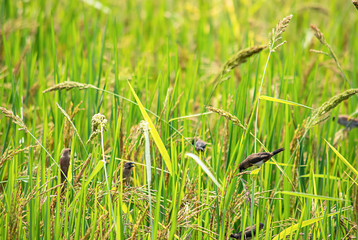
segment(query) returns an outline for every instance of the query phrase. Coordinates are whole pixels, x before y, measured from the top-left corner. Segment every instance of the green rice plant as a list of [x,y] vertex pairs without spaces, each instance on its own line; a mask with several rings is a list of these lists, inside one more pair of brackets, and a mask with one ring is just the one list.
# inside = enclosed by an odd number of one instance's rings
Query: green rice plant
[[[348,131],[335,120],[340,115],[356,116],[357,110],[356,85],[357,81],[357,12],[350,2],[318,0],[315,4],[295,1],[185,1],[57,1],[51,0],[25,1],[1,1],[0,8],[0,97],[1,101],[0,126],[0,233],[1,239],[224,239],[252,225],[265,224],[253,239],[355,239],[357,229],[357,149],[356,128]],[[239,173],[239,164],[253,152],[270,152],[280,147],[286,150],[261,166],[249,168]],[[71,148],[70,164],[66,188],[60,182],[59,162],[63,148]],[[136,163],[131,176],[123,182],[123,167],[126,162]],[[199,138],[208,144],[204,151],[197,152],[191,140]]]

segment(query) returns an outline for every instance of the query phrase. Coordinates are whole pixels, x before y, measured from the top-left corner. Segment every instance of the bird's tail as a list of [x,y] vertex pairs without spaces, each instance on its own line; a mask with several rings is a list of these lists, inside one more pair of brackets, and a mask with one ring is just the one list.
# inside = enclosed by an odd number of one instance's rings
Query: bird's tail
[[283,151],[284,149],[285,148],[282,148],[278,149],[272,152],[273,155],[275,155]]

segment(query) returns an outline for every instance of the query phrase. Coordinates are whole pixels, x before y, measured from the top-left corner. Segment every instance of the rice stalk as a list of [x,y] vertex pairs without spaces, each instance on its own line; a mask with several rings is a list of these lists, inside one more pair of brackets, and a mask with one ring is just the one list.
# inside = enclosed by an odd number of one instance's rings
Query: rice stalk
[[246,126],[244,126],[238,118],[234,116],[230,113],[224,110],[217,108],[216,108],[212,106],[206,106],[206,109],[209,111],[216,113],[230,121],[234,123],[233,124],[238,126],[243,129],[246,130]]
[[312,115],[307,121],[306,129],[309,129],[323,121],[327,119],[327,114],[339,104],[343,101],[358,93],[358,88],[354,89],[350,89],[345,91],[344,92],[334,96],[324,103],[312,113]]
[[[271,52],[273,52],[279,48],[281,46],[286,43],[286,41],[280,42],[281,38],[282,40],[282,35],[286,30],[293,16],[292,14],[284,18],[280,21],[278,23],[274,29],[272,29],[272,31],[270,35],[269,47]],[[276,44],[277,42],[277,46]]]
[[[64,124],[64,131],[63,129],[64,140],[65,146],[69,146],[73,131],[71,131],[71,124],[69,121],[65,121]],[[86,110],[84,108],[80,108],[80,106],[83,102],[84,101],[80,101],[80,103],[73,108],[73,102],[71,101],[67,111],[67,113],[71,120],[72,121],[78,112],[82,110]]]
[[[110,189],[108,180],[108,176],[106,166],[105,153],[104,149],[103,132],[107,130],[107,120],[103,114],[97,113],[99,114],[95,114],[92,118],[92,129],[93,133],[90,135],[92,136],[94,132],[96,134],[94,135],[100,134],[101,140],[102,153],[102,157],[103,167],[105,175],[105,179],[107,188],[110,206],[114,225],[116,232],[117,230],[117,225],[114,212],[111,194],[110,193]],[[90,136],[89,142],[91,140]]]
[[220,72],[216,75],[215,80],[216,83],[227,73],[229,72],[243,63],[247,62],[247,61],[250,57],[259,53],[267,47],[267,45],[262,45],[260,46],[256,46],[243,49],[234,54],[222,67]]
[[139,224],[143,221],[144,217],[146,217],[147,212],[149,208],[150,205],[151,207],[151,204],[149,204],[143,212],[144,213],[139,212],[140,218],[139,216],[132,230],[131,237],[128,239],[133,240],[137,239],[136,238],[137,232],[138,232]]
[[86,150],[86,147],[76,128],[71,119],[71,118],[64,109],[62,109],[60,105],[57,102],[56,104],[58,108],[59,108],[62,113],[66,118],[71,125],[72,128],[75,133],[76,134],[84,149]]
[[153,218],[151,194],[151,181],[152,183],[151,174],[152,176],[151,169],[150,149],[149,130],[149,126],[148,122],[142,120],[140,124],[140,126],[143,131],[145,139],[145,153],[146,170],[147,180],[148,198],[149,210],[150,216],[149,216],[151,231],[151,239],[153,239],[153,222],[152,218]]
[[1,166],[8,160],[12,158],[18,154],[29,149],[30,148],[35,147],[37,146],[28,146],[24,148],[20,149],[21,147],[21,145],[16,148],[17,149],[10,150],[7,152],[6,152],[1,156],[0,157],[0,166]]
[[74,182],[74,186],[75,185],[78,183],[82,176],[87,166],[90,162],[90,160],[92,156],[92,155],[90,152],[89,154],[81,169]]
[[[67,90],[73,89],[77,88],[81,90],[82,89],[92,88],[93,89],[110,94],[120,99],[124,100],[138,106],[142,105],[129,99],[107,90],[99,88],[93,85],[89,84],[77,83],[79,82],[66,81],[66,82],[58,84],[44,91],[45,92],[60,90],[66,89]],[[153,115],[158,119],[163,122],[167,125],[174,131],[184,138],[184,136],[174,127],[168,122],[158,116],[157,114],[143,106],[143,110]]]
[[[47,154],[58,168],[62,171],[59,165],[52,156],[47,150],[41,143],[29,130],[25,124],[19,116],[14,114],[13,112],[3,107],[0,107],[0,111],[8,118],[12,119],[12,120],[16,125],[20,126],[20,130],[24,130],[36,141]],[[70,184],[71,188],[74,189],[71,183]],[[67,178],[66,176],[67,181],[69,182]]]
[[29,131],[27,127],[20,117],[17,115],[15,115],[12,111],[5,109],[7,108],[1,107],[0,106],[0,110],[5,116],[6,117],[12,120],[16,125],[20,126],[20,129],[18,130],[25,130],[27,132]]
[[74,88],[76,88],[80,90],[90,88],[96,88],[96,87],[90,84],[86,84],[77,82],[70,81],[67,81],[60,83],[53,86],[43,91],[43,93],[51,92],[53,91],[70,90]]
[[91,142],[98,134],[103,134],[103,130],[106,131],[107,131],[107,121],[104,115],[103,115],[99,113],[97,114],[96,114],[92,117],[91,124],[92,128],[92,132],[87,142],[87,144]]
[[[277,24],[275,29],[272,29],[272,33],[270,34],[269,49],[270,49],[269,54],[267,58],[263,73],[261,80],[260,87],[258,92],[256,109],[255,120],[255,130],[254,135],[255,139],[257,139],[258,126],[258,119],[259,103],[261,95],[262,89],[263,84],[267,69],[270,58],[272,53],[286,42],[286,41],[279,43],[276,45],[277,42],[282,39],[282,35],[286,30],[291,19],[292,19],[293,15],[292,14],[286,17]],[[254,149],[256,153],[256,141],[254,143]]]
[[335,62],[338,68],[342,75],[344,80],[349,84],[351,88],[353,87],[352,83],[348,80],[340,64],[336,55],[331,47],[327,42],[323,34],[318,27],[312,24],[310,26],[315,36],[320,42],[323,46],[324,46],[329,50],[329,54],[326,53],[321,51],[311,49],[310,51],[315,52],[322,54],[324,54],[330,56]]

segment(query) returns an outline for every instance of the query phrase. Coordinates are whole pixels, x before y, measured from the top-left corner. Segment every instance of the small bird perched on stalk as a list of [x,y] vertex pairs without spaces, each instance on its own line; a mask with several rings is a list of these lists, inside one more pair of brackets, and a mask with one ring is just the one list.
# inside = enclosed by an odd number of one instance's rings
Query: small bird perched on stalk
[[63,149],[61,157],[59,163],[61,170],[61,183],[63,183],[66,179],[67,176],[70,163],[71,150],[70,148],[67,148]]
[[192,145],[196,146],[195,147],[195,150],[198,152],[204,152],[206,148],[207,144],[207,143],[198,138],[194,138],[192,141]]
[[248,227],[244,229],[245,230],[238,233],[229,235],[231,238],[240,239],[248,240],[253,238],[257,233],[257,232],[264,228],[264,224],[260,223],[259,226],[259,230],[257,231],[256,227],[256,223],[253,227]]
[[132,172],[133,168],[136,165],[132,162],[126,162],[123,167],[122,175],[124,183],[125,182],[129,182]]
[[[339,124],[344,126],[349,129],[351,129],[357,127],[358,127],[358,119],[345,115],[339,115],[338,118],[338,122]],[[335,117],[333,117],[333,120],[335,120]]]
[[285,148],[281,148],[276,150],[271,153],[269,152],[265,152],[255,153],[250,155],[243,161],[241,163],[239,167],[239,171],[241,172],[246,169],[250,167],[255,166],[261,167],[261,166],[275,155],[283,151],[284,149]]

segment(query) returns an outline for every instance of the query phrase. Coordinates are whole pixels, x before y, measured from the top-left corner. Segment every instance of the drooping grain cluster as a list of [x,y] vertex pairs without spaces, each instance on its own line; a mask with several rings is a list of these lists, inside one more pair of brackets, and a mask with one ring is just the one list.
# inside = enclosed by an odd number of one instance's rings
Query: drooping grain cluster
[[327,46],[328,46],[328,44],[325,39],[323,34],[318,27],[312,24],[311,23],[310,27],[312,30],[316,38],[320,41],[322,45]]
[[19,126],[20,126],[20,130],[23,130],[28,131],[28,130],[25,124],[19,116],[14,114],[12,111],[5,109],[7,108],[1,107],[0,106],[0,110],[5,116],[6,117],[12,119],[13,122]]
[[329,51],[329,53],[328,53],[321,51],[312,49],[309,51],[314,52],[326,55],[332,58],[335,62],[340,72],[343,79],[352,87],[353,87],[352,83],[348,80],[341,66],[335,53],[332,48],[327,42],[324,37],[323,33],[319,30],[319,28],[312,24],[311,23],[311,28],[314,33],[315,37],[319,40],[321,44],[325,46]]
[[308,120],[306,127],[306,129],[312,128],[314,126],[328,118],[327,113],[329,112],[334,108],[340,103],[345,100],[358,93],[358,88],[354,89],[350,89],[345,91],[344,92],[334,96],[327,101],[322,104],[319,108],[314,111],[312,115]]
[[266,48],[268,46],[266,45],[262,45],[260,46],[256,46],[248,48],[241,50],[236,53],[223,65],[222,69],[218,75],[217,75],[216,79],[220,78],[220,77],[229,72],[241,64],[246,62],[250,57],[260,52]]
[[209,111],[219,114],[219,115],[224,117],[228,120],[233,122],[233,124],[238,126],[244,129],[246,129],[246,128],[237,117],[234,116],[230,113],[224,110],[220,109],[210,106],[206,106],[206,109]]
[[7,160],[11,159],[18,154],[25,151],[35,146],[29,145],[31,146],[27,146],[21,149],[21,146],[23,145],[21,145],[14,149],[11,149],[7,151],[0,156],[0,166],[2,166]]
[[50,91],[55,91],[60,90],[58,91],[65,90],[69,90],[75,88],[80,89],[80,90],[89,88],[94,86],[90,84],[86,84],[77,82],[70,81],[66,81],[55,85],[43,91],[43,93],[52,92]]

